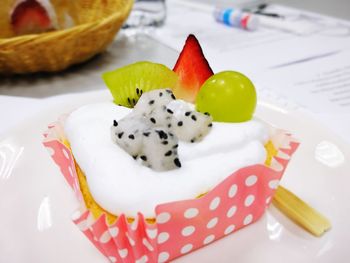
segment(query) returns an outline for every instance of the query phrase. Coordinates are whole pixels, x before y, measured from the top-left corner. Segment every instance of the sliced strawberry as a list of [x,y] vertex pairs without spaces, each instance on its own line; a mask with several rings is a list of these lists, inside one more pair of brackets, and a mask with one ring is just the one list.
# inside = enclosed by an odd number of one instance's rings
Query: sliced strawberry
[[183,99],[190,102],[194,102],[197,94],[202,84],[214,73],[210,67],[208,62],[204,56],[202,49],[197,39],[194,35],[190,34],[186,40],[186,42],[173,70],[178,74],[179,78],[179,82],[174,91],[175,96],[180,99]]
[[14,30],[17,35],[41,33],[49,30],[52,28],[51,21],[45,8],[39,3],[35,0],[27,0],[22,2],[16,6],[12,14],[11,21]]

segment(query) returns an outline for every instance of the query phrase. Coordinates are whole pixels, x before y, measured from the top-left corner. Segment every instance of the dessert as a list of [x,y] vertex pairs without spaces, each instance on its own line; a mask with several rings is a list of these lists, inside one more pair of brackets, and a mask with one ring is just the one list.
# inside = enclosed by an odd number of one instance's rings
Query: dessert
[[16,0],[9,4],[10,11],[8,14],[9,18],[8,19],[11,25],[11,29],[16,36],[30,34],[38,34],[58,30],[70,28],[77,22],[71,15],[77,11],[73,5],[68,4],[69,1],[63,0]]
[[[215,123],[206,137],[202,141],[193,143],[175,139],[169,135],[169,131],[164,130],[164,136],[168,137],[161,142],[169,142],[165,145],[155,142],[159,137],[152,129],[146,128],[143,132],[138,125],[140,137],[150,143],[142,153],[137,149],[131,148],[128,155],[123,148],[115,145],[109,134],[113,118],[118,119],[118,126],[113,128],[119,128],[125,115],[129,114],[128,110],[110,103],[106,103],[87,105],[71,113],[65,123],[65,133],[73,152],[75,159],[86,176],[90,190],[96,202],[111,214],[116,215],[124,214],[129,217],[135,218],[140,211],[146,218],[155,218],[155,207],[159,204],[192,198],[196,197],[207,192],[224,179],[230,173],[240,168],[259,163],[263,164],[266,159],[266,152],[264,146],[267,142],[268,136],[267,127],[261,122],[254,120],[241,124]],[[117,132],[117,140],[119,135],[128,142],[135,142],[138,138],[137,133],[133,140],[128,137],[134,133]],[[158,172],[158,164],[163,160],[168,160],[167,171]],[[175,144],[177,152],[166,156],[168,151],[173,150]],[[152,163],[152,168],[144,167],[141,162],[148,166]],[[113,139],[115,134],[112,131]],[[121,173],[116,171],[126,171]],[[156,163],[152,162],[154,158]]]
[[[148,62],[140,62],[105,74],[104,79],[113,96],[113,102],[86,105],[74,111],[60,123],[54,124],[46,135],[45,145],[54,150],[53,158],[82,203],[81,211],[73,220],[97,248],[113,262],[164,262],[199,248],[258,220],[269,204],[290,157],[298,145],[291,136],[251,117],[255,109],[256,99],[255,89],[245,76],[231,71],[223,75],[229,85],[222,85],[229,91],[226,95],[219,88],[215,89],[215,79],[222,80],[222,74],[213,74],[195,37],[191,35],[188,39],[173,72],[164,66]],[[237,89],[230,81],[238,77],[245,80],[238,83],[243,94],[233,92]],[[236,94],[232,99],[238,101],[242,107],[230,107],[231,100],[226,100],[228,94]],[[194,50],[194,58],[191,62],[191,50]]]
[[54,22],[55,12],[49,1],[35,0],[21,0],[16,2],[10,15],[12,27],[16,35],[30,34],[34,34],[46,32],[54,29]]

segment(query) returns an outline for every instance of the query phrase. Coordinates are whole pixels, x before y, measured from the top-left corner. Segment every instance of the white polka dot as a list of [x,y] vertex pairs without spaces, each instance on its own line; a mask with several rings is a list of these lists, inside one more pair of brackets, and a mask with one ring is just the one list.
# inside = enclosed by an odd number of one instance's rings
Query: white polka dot
[[235,184],[231,186],[229,190],[228,195],[231,199],[232,198],[236,195],[237,191],[238,188],[236,184]]
[[157,239],[157,243],[160,244],[164,243],[165,242],[169,239],[169,234],[167,232],[163,232],[159,234]]
[[80,191],[79,180],[78,182],[77,178],[74,178],[74,185],[78,190],[79,188],[79,193]]
[[54,156],[55,152],[55,150],[53,148],[49,147],[47,147],[48,153],[49,151],[50,156]]
[[234,225],[231,225],[229,226],[225,229],[224,234],[227,235],[234,231],[235,227]]
[[137,230],[138,224],[138,220],[134,220],[135,221],[131,224],[131,228],[133,231]]
[[101,236],[99,240],[101,243],[108,243],[110,241],[111,237],[108,231],[105,231]]
[[220,203],[220,199],[219,197],[215,197],[211,202],[209,208],[211,209],[209,210],[214,210],[218,207]]
[[89,226],[93,225],[96,220],[95,219],[93,215],[91,214],[93,213],[89,213],[87,219],[86,217],[86,221]]
[[119,228],[117,227],[111,227],[110,229],[109,227],[109,232],[110,234],[113,238],[117,237],[119,232]]
[[69,159],[69,154],[67,149],[65,148],[61,149],[63,150],[63,153],[66,158]]
[[131,246],[135,246],[135,241],[130,237],[128,233],[125,233],[125,234],[127,237]]
[[237,211],[237,207],[236,206],[232,206],[227,212],[227,217],[229,218],[233,216],[236,212]]
[[270,185],[268,186],[272,189],[276,189],[279,183],[279,180],[271,180],[268,185]]
[[218,222],[218,218],[216,217],[213,218],[208,222],[207,227],[209,229],[215,227],[215,226]]
[[253,216],[250,214],[246,216],[243,222],[244,225],[247,225],[251,223],[253,219]]
[[108,257],[110,261],[114,263],[118,261],[117,260],[115,257],[111,256]]
[[171,216],[169,213],[166,212],[162,212],[164,213],[159,214],[156,219],[156,220],[158,224],[162,224],[168,222],[170,220]]
[[71,216],[71,218],[73,221],[78,220],[81,216],[81,212],[78,210],[76,210]]
[[215,238],[215,236],[214,235],[210,235],[206,237],[203,242],[204,245],[211,243]]
[[195,227],[193,226],[188,226],[182,229],[182,235],[185,236],[189,236],[193,234],[195,230]]
[[146,229],[147,234],[149,238],[154,239],[157,235],[157,229]]
[[271,196],[269,197],[267,197],[266,200],[266,204],[269,204],[271,200]]
[[254,202],[255,198],[255,196],[253,195],[248,195],[245,200],[244,203],[245,206],[248,207]]
[[118,252],[121,258],[126,258],[128,254],[128,251],[125,247],[125,249],[119,249]]
[[248,177],[247,177],[245,181],[246,186],[252,186],[256,183],[258,179],[256,175],[252,175]]
[[146,248],[150,251],[154,251],[154,248],[153,247],[146,238],[143,238],[142,242]]
[[77,224],[77,226],[80,230],[81,231],[86,231],[88,229],[88,225],[86,221],[87,220],[85,220],[81,221],[81,222]]
[[73,171],[71,166],[69,166],[68,169],[70,175],[73,176]]
[[158,261],[159,263],[163,263],[167,261],[168,260],[170,256],[169,253],[165,252],[160,252],[162,253],[159,253],[158,257]]
[[187,244],[181,248],[181,253],[183,254],[187,253],[192,250],[193,246],[192,244]]
[[148,257],[145,255],[143,256],[134,262],[137,263],[144,263],[148,262]]
[[199,211],[197,208],[190,208],[186,210],[184,214],[185,219],[186,218],[189,219],[196,217],[198,215]]
[[78,186],[77,186],[75,182],[74,182],[72,186],[73,188],[74,193],[79,193],[79,191],[80,191]]

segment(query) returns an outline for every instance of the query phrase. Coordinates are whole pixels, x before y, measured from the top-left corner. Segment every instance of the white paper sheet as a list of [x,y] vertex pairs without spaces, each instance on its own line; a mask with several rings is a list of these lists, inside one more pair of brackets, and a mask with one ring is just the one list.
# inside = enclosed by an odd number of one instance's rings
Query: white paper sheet
[[271,89],[285,97],[292,99],[302,106],[309,109],[316,114],[335,114],[350,113],[350,51],[344,51],[332,55],[304,62],[278,68],[264,72],[259,78],[258,83],[263,87]]
[[296,104],[310,111],[312,115],[350,143],[350,51],[344,51],[330,56],[304,62],[267,71],[261,76],[257,82],[259,87],[274,93],[277,97],[294,102]]

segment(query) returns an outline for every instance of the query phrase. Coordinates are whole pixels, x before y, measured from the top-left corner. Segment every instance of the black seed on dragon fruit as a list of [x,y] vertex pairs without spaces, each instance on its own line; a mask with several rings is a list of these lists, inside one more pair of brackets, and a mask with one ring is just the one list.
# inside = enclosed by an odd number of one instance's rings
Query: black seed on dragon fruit
[[203,114],[196,111],[195,110],[193,105],[188,103],[181,100],[176,100],[171,102],[167,105],[167,109],[173,112],[171,121],[170,126],[171,124],[170,130],[174,132],[177,137],[181,140],[189,142],[197,142],[201,140],[210,130],[212,126],[212,117],[209,115]]
[[178,144],[178,140],[176,136],[172,136],[166,129],[158,128],[152,128],[147,131],[148,136],[144,137],[143,142],[142,159],[144,164],[149,167],[157,171],[163,171],[175,169],[181,167],[181,164],[178,158],[177,147],[173,147]]

